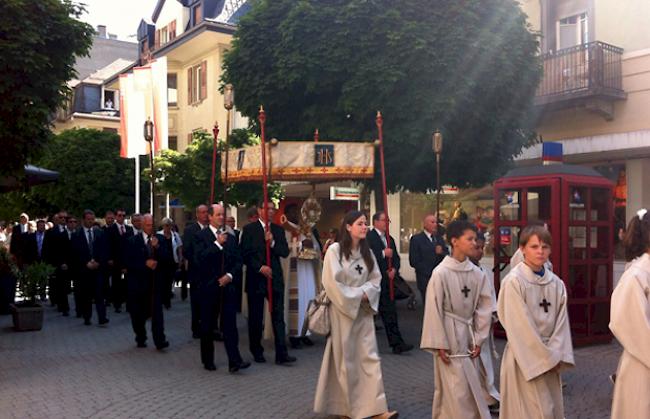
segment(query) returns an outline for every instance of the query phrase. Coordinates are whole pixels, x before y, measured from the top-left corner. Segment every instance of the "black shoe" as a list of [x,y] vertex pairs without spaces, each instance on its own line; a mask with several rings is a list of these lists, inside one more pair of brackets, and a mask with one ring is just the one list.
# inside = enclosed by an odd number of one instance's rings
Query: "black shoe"
[[215,365],[213,364],[204,364],[204,369],[205,369],[209,371],[215,371],[217,369]]
[[283,365],[295,362],[298,359],[295,357],[291,356],[287,354],[282,357],[278,358],[276,358],[275,363],[278,365]]
[[302,337],[302,343],[307,346],[314,346],[314,343],[309,337],[305,336],[306,337]]
[[266,361],[265,357],[262,355],[255,355],[254,357],[254,361],[257,363],[265,363]]
[[499,413],[500,409],[500,404],[497,400],[497,402],[493,404],[488,406],[490,413],[497,414]]
[[411,350],[415,347],[413,345],[404,343],[399,343],[401,344],[393,345],[392,350],[393,354],[400,354]]
[[193,339],[199,339],[201,337],[200,334],[201,333],[195,332],[194,331],[192,335]]
[[160,351],[160,350],[164,350],[164,349],[169,347],[170,345],[168,341],[166,341],[160,344],[161,345],[156,345],[156,349]]
[[84,320],[84,325],[88,326],[92,324],[90,320]]
[[100,326],[103,325],[107,324],[109,323],[109,319],[107,318],[103,318],[105,319],[99,320],[99,322],[98,322]]
[[219,331],[215,331],[213,332],[214,340],[216,341],[220,341],[220,342],[224,341],[223,333]]
[[69,312],[65,311],[63,313],[62,311],[62,316],[67,317],[69,317]]
[[289,342],[292,349],[298,349],[302,348],[301,338],[297,337],[289,337]]
[[240,370],[249,368],[251,365],[251,363],[249,362],[243,361],[237,364],[234,364],[229,367],[229,372],[232,373],[238,372]]
[[137,343],[137,348],[147,348],[147,344],[144,342],[139,342],[141,343]]

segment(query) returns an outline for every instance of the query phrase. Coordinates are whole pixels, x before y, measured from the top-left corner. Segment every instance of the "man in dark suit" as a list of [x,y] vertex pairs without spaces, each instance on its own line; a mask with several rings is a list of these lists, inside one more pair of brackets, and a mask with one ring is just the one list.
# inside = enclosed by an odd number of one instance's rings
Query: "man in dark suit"
[[184,234],[182,239],[184,256],[187,262],[187,276],[190,287],[191,321],[191,328],[194,339],[200,338],[200,329],[199,325],[200,319],[199,296],[199,288],[198,284],[199,276],[199,268],[196,262],[195,245],[195,240],[197,233],[207,227],[209,223],[208,208],[206,205],[199,205],[195,212],[197,221],[189,225],[185,228]]
[[236,323],[237,303],[237,296],[235,284],[235,273],[241,266],[241,257],[235,237],[227,232],[224,225],[224,206],[213,204],[208,209],[210,225],[197,234],[195,242],[196,261],[200,272],[199,277],[200,305],[201,317],[200,321],[201,337],[201,359],[205,369],[212,371],[216,369],[214,362],[214,333],[216,317],[215,311],[220,310],[224,344],[229,362],[229,371],[233,373],[249,367],[251,363],[243,361],[238,346],[238,335]]
[[46,231],[45,229],[46,225],[45,220],[39,219],[36,223],[36,232],[30,233],[23,237],[24,242],[23,245],[23,260],[25,264],[30,264],[42,261],[44,261],[44,252],[43,252],[45,241]]
[[[286,328],[284,318],[284,279],[280,259],[289,256],[289,250],[284,231],[279,225],[271,223],[275,210],[275,205],[269,201],[267,211],[263,209],[263,204],[259,206],[259,221],[252,222],[243,228],[241,240],[241,250],[246,268],[246,290],[248,298],[248,308],[249,312],[248,323],[250,350],[256,362],[260,363],[265,362],[261,342],[263,329],[264,307],[264,299],[268,297],[267,288],[267,280],[271,278],[272,286],[272,324],[275,338],[276,364],[284,364],[295,362],[296,358],[288,354],[286,343]],[[271,262],[269,267],[266,258],[266,241],[270,243]],[[265,219],[269,224],[269,231],[265,231]]]
[[126,269],[127,283],[127,308],[130,315],[138,349],[146,347],[147,334],[145,326],[147,318],[151,315],[151,329],[155,347],[161,351],[169,346],[164,333],[164,322],[162,304],[163,295],[166,289],[162,269],[173,258],[171,249],[166,245],[163,237],[155,233],[152,214],[144,214],[141,232],[128,238],[123,257]]
[[73,288],[73,296],[75,307],[75,313],[77,318],[82,318],[81,287],[78,268],[76,262],[76,257],[72,242],[72,238],[74,234],[79,228],[77,218],[73,216],[68,216],[66,219],[66,223],[65,232],[68,238],[68,241],[66,251],[66,258],[69,278],[71,281]]
[[[399,354],[409,351],[413,349],[413,345],[405,343],[401,335],[398,324],[398,320],[395,302],[390,299],[390,281],[399,275],[400,263],[400,259],[394,239],[389,235],[390,241],[390,246],[387,245],[387,219],[384,212],[378,212],[372,217],[373,229],[367,233],[367,237],[370,246],[378,263],[380,271],[382,275],[380,299],[379,304],[379,313],[382,318],[386,332],[389,344],[394,354]],[[389,258],[392,264],[391,269],[389,269]]]
[[[237,311],[241,313],[241,306],[243,290],[243,264],[234,274],[235,278],[233,282],[234,282],[236,288],[237,298]],[[231,229],[237,244],[239,246],[241,234],[240,230],[236,228],[236,221],[234,216],[228,216],[226,220],[226,224]]]
[[411,237],[409,249],[409,259],[410,265],[415,269],[417,286],[422,296],[423,304],[426,304],[426,290],[433,270],[444,258],[448,253],[447,247],[441,234],[439,234],[436,215],[428,214],[423,218],[423,231]]
[[100,326],[110,322],[106,315],[105,297],[104,293],[105,289],[106,273],[108,257],[108,242],[103,231],[95,226],[95,213],[90,210],[84,210],[82,225],[72,236],[71,242],[75,260],[77,280],[80,286],[81,313],[84,318],[84,325],[90,325],[92,316],[92,303],[94,299]]
[[26,213],[22,213],[19,218],[19,223],[13,227],[12,232],[10,246],[10,252],[14,257],[19,268],[23,266],[25,255],[25,242],[29,234],[29,217]]
[[66,224],[67,212],[61,211],[53,217],[54,226],[45,233],[45,239],[43,252],[45,260],[50,264],[56,268],[55,273],[50,283],[50,297],[53,303],[57,305],[58,311],[65,316],[69,316],[69,309],[68,294],[70,291],[70,271],[69,267],[70,245],[70,241],[66,229]]
[[[133,227],[126,225],[125,220],[126,214],[125,210],[120,208],[114,212],[115,220],[111,225],[106,228],[109,245],[109,259],[108,263],[111,279],[111,299],[116,313],[121,313],[121,307],[127,296],[127,284],[124,275],[125,268],[124,253],[128,239],[134,235]],[[109,213],[107,211],[107,219]]]

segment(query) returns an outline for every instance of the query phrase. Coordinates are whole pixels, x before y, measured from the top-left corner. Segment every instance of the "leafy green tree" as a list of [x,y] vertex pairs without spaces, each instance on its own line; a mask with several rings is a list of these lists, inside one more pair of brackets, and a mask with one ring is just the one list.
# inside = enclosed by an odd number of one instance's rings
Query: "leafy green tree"
[[288,140],[310,138],[315,128],[319,128],[322,140],[377,139],[375,120],[377,109],[383,113],[387,181],[390,189],[406,188],[414,192],[435,188],[435,160],[431,138],[435,129],[440,129],[445,139],[442,163],[442,182],[462,186],[483,184],[504,173],[520,150],[534,140],[532,102],[541,73],[538,51],[538,36],[530,32],[524,15],[515,0],[475,0],[459,1],[437,0],[258,0],[241,20],[224,63],[223,83],[233,83],[237,93],[237,108],[256,123],[259,104],[265,105],[268,135]]
[[[34,216],[44,216],[65,208],[70,213],[80,215],[84,209],[91,209],[97,212],[98,216],[102,216],[106,210],[121,207],[132,213],[134,206],[134,159],[123,159],[119,157],[120,141],[118,134],[90,129],[74,129],[64,131],[56,136],[45,146],[44,151],[34,163],[60,173],[57,183],[35,186],[25,193],[21,191],[0,195],[0,217],[15,220],[20,212],[25,211]],[[148,197],[148,184],[143,175],[141,179],[141,196]],[[146,165],[144,157],[142,163]]]
[[[204,131],[194,132],[192,141],[183,154],[173,150],[163,150],[160,156],[155,158],[156,177],[162,190],[180,199],[188,211],[201,204],[209,202],[213,146],[213,136]],[[228,189],[227,198],[229,204],[249,205],[257,203],[262,196],[262,189],[260,183],[232,183]],[[259,139],[243,128],[232,131],[229,140],[230,148],[236,148],[259,144]],[[221,176],[221,163],[222,153],[225,148],[223,141],[219,141],[216,165],[215,201],[223,201],[224,186]],[[270,198],[278,198],[282,195],[279,185],[270,184],[269,194]],[[144,171],[147,176],[149,171]]]
[[75,76],[74,64],[76,56],[86,55],[92,43],[93,27],[76,19],[82,14],[83,7],[69,0],[2,0],[0,4],[0,89],[0,142],[3,154],[12,158],[5,158],[0,166],[0,175],[18,174],[28,160],[38,155],[50,136],[49,124],[51,116],[71,92],[65,83]]

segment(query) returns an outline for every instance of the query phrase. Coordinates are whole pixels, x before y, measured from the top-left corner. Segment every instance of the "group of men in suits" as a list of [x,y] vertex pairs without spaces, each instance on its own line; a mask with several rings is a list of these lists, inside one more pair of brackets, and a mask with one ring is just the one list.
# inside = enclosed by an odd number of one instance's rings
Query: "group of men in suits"
[[[196,222],[186,227],[183,238],[185,257],[188,263],[192,320],[191,324],[193,336],[200,339],[201,362],[207,371],[217,370],[214,359],[214,340],[219,336],[224,342],[231,374],[249,367],[251,363],[243,359],[239,350],[236,316],[240,308],[242,280],[242,266],[246,265],[246,289],[248,301],[248,329],[251,355],[256,363],[266,362],[261,342],[263,333],[264,301],[268,296],[268,281],[272,283],[272,324],[275,337],[275,364],[288,364],[297,360],[287,352],[284,316],[284,283],[280,258],[288,256],[289,250],[283,228],[269,221],[267,232],[265,220],[271,220],[275,212],[275,205],[270,202],[266,212],[263,208],[258,209],[259,221],[255,220],[244,227],[240,235],[227,221],[223,205],[214,204],[209,206],[203,205],[196,208]],[[266,260],[266,244],[268,240],[270,248],[270,265]]]

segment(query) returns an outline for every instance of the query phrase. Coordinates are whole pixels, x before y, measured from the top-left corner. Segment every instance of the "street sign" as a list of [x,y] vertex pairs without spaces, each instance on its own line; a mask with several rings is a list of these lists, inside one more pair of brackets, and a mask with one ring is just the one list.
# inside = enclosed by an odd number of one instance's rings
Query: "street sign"
[[356,201],[360,200],[360,192],[358,188],[350,187],[341,187],[332,186],[330,189],[330,200]]

